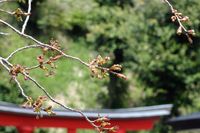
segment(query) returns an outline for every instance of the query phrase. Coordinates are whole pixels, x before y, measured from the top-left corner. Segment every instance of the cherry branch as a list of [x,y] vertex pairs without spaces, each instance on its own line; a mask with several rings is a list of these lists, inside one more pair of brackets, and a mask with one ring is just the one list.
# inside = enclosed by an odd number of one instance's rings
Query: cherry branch
[[27,45],[29,46],[25,46],[17,49],[11,53],[10,54],[7,58],[4,59],[9,60],[14,56],[14,55],[21,51],[25,50],[26,49],[34,48],[43,47],[40,45]]
[[[4,67],[4,69],[5,67],[7,71],[10,72],[10,68],[8,67],[14,66],[5,59],[1,57],[0,58],[0,62]],[[23,97],[26,97],[24,98],[28,99],[28,97],[24,92],[24,90],[19,82],[16,77],[11,78],[15,81]]]
[[[106,72],[112,73],[112,74],[116,75],[116,76],[121,78],[126,79],[126,75],[125,77],[124,75],[117,72],[115,72],[116,68],[121,70],[121,66],[119,65],[114,65],[110,68],[103,67],[98,65],[99,64],[93,64],[91,63],[89,64],[76,57],[65,54],[64,52],[50,45],[46,45],[47,44],[43,45],[31,45],[22,47],[17,49],[9,55],[6,59],[7,60],[9,60],[11,58],[17,53],[24,50],[32,48],[50,48],[57,51],[58,52],[62,55],[62,57],[74,59],[79,61],[86,66],[92,69],[95,68],[102,70]],[[34,66],[33,66],[29,68],[25,68],[26,70],[30,70],[38,68],[42,65],[39,64]],[[49,61],[48,59],[47,61],[42,64],[45,64],[49,62]]]
[[[80,110],[71,108],[59,102],[52,97],[46,90],[43,86],[28,74],[24,71],[21,68],[20,72],[21,71],[20,73],[26,77],[35,84],[38,88],[42,90],[49,99],[53,102],[67,110],[71,111],[76,112],[82,115],[86,120],[87,121],[100,132],[103,130],[112,131],[114,131],[118,128],[114,126],[114,127],[109,128],[102,126],[103,125],[110,125],[107,121],[109,120],[105,117],[102,117],[95,120],[91,120],[81,111]],[[23,97],[24,97],[29,101],[25,103],[29,103],[27,104],[31,105],[30,107],[32,107],[32,106],[31,101],[32,103],[32,99],[25,94],[23,89],[20,83],[17,79],[16,76],[18,75],[13,75],[12,78],[16,83]],[[53,114],[53,112],[51,110],[51,106],[48,106],[50,107],[43,109],[40,105],[41,99],[40,97],[39,101],[39,103],[38,100],[36,104],[35,102],[33,106],[35,107],[34,111],[38,113],[37,111],[40,111],[40,108],[42,108],[42,110],[47,112],[48,113]],[[0,62],[12,75],[12,68],[10,69],[9,67],[13,67],[15,66],[2,57],[0,57]],[[97,122],[101,122],[101,125],[95,123]],[[23,49],[18,49],[18,51],[21,51]],[[38,106],[40,107],[38,109],[37,104],[39,104]],[[28,48],[34,48],[32,46]],[[15,52],[11,53],[14,55]],[[29,47],[25,47],[27,48]]]
[[191,37],[192,36],[196,35],[195,34],[195,31],[193,29],[189,30],[185,29],[187,28],[183,25],[183,22],[187,22],[189,21],[189,17],[187,16],[183,16],[182,13],[179,12],[175,9],[174,8],[171,3],[167,0],[162,0],[166,3],[167,3],[170,8],[173,15],[171,18],[172,22],[173,22],[177,21],[179,25],[178,29],[177,30],[177,34],[180,35],[183,33],[187,36],[188,40],[192,45],[193,41]]
[[9,34],[10,33],[0,32],[0,35],[3,35],[8,36]]
[[0,0],[0,3],[6,2],[10,2],[15,1],[17,0]]
[[6,13],[10,15],[13,15],[13,12],[8,11],[1,9],[0,8],[0,12],[2,12]]
[[25,73],[22,74],[27,77],[29,79],[39,88],[40,88],[51,101],[59,105],[65,109],[71,111],[80,113],[90,124],[96,128],[98,127],[93,123],[94,122],[90,120],[84,113],[79,110],[74,109],[67,106],[61,103],[56,100],[47,92],[45,88],[41,85],[33,78],[29,75],[28,75]]
[[23,34],[24,33],[28,22],[30,17],[31,11],[31,6],[32,0],[29,0],[28,3],[28,10],[27,14],[30,14],[28,15],[27,15],[23,25],[22,28],[21,33]]
[[17,84],[18,88],[19,88],[22,95],[24,97],[27,99],[29,98],[24,92],[24,90],[21,85],[19,81],[18,81],[16,77],[13,77],[13,79]]
[[7,71],[10,71],[10,67],[9,69],[8,64],[4,63],[7,61],[2,57],[0,55],[0,62],[3,67],[6,68]]
[[89,64],[81,60],[80,58],[69,55],[66,54],[62,51],[47,44],[43,43],[36,39],[31,36],[21,32],[8,23],[4,21],[1,19],[0,18],[0,23],[2,23],[9,27],[10,28],[21,36],[29,39],[35,42],[39,45],[53,49],[60,53],[67,58],[68,58],[78,61],[82,64],[89,67]]
[[[92,124],[92,127],[93,125],[96,129],[97,127],[94,123],[94,121],[90,120],[84,113],[79,110],[74,109],[64,105],[64,104],[61,103],[56,100],[47,92],[45,88],[41,85],[33,78],[29,75],[27,73],[23,72],[24,73],[20,73],[22,74],[32,81],[38,88],[40,88],[51,101],[59,105],[65,109],[71,111],[80,113],[83,117],[85,117],[86,120]],[[29,97],[24,93],[24,89],[22,87],[20,83],[17,79],[16,76],[15,77],[14,75],[12,79],[17,83],[17,87],[18,86],[23,97],[26,97],[24,98],[29,99]],[[14,66],[12,64],[2,57],[0,57],[0,62],[10,73],[10,68],[8,67],[10,66]],[[9,66],[7,66],[6,64],[9,64]]]
[[[104,127],[109,123],[103,120],[99,121],[102,125],[99,125],[95,123],[97,121],[93,121],[88,118],[84,113],[79,110],[74,109],[67,106],[55,100],[46,90],[46,89],[33,78],[28,74],[27,70],[31,70],[31,69],[40,67],[45,64],[45,62],[41,64],[34,66],[30,68],[24,68],[23,66],[19,65],[12,65],[8,60],[10,59],[16,54],[21,51],[32,48],[46,48],[51,51],[52,50],[58,52],[63,57],[75,60],[86,66],[91,69],[91,72],[95,74],[99,74],[95,72],[99,68],[103,74],[108,72],[114,74],[119,77],[121,78],[125,78],[126,77],[122,74],[115,72],[115,70],[117,71],[121,70],[121,66],[119,65],[113,65],[112,67],[108,68],[102,67],[102,65],[106,63],[109,59],[110,58],[103,58],[99,56],[95,59],[89,63],[83,62],[80,58],[76,57],[66,54],[61,50],[57,47],[53,45],[43,43],[29,35],[26,34],[20,31],[8,23],[0,19],[0,23],[2,23],[10,28],[21,36],[31,40],[37,43],[36,45],[31,45],[22,47],[17,49],[11,53],[9,54],[7,58],[1,58],[1,64],[5,67],[6,67],[12,76],[14,80],[17,84],[21,92],[22,96],[24,96],[28,101],[29,104],[30,102],[31,98],[27,96],[24,92],[24,91],[16,77],[17,77],[19,73],[24,75],[25,79],[28,79],[32,81],[37,87],[41,89],[50,100],[55,103],[67,110],[73,111],[79,113],[94,127],[100,132],[106,130],[113,131],[117,128],[115,127],[108,128]],[[42,104],[39,104],[40,105],[39,107],[34,104],[32,105],[31,103],[31,106],[33,106],[35,112],[40,112]],[[49,42],[52,43],[58,43],[56,42]],[[52,114],[51,110],[49,114]],[[39,101],[41,101],[40,97]],[[51,107],[48,108],[51,109]],[[37,103],[38,104],[38,100]]]

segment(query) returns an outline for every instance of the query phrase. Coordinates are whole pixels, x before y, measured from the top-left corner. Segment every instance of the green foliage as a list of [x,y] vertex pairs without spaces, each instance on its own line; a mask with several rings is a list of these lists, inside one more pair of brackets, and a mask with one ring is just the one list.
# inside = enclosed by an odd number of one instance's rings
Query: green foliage
[[[97,0],[89,0],[85,1],[73,0],[68,0],[64,1],[60,0],[54,1],[47,0],[37,4],[37,9],[35,12],[39,14],[36,20],[37,25],[46,33],[46,29],[50,30],[61,30],[78,43],[81,41],[88,44],[95,49],[105,54],[111,54],[113,57],[113,63],[120,63],[128,69],[133,71],[138,76],[138,80],[143,82],[148,86],[142,86],[146,88],[153,89],[152,91],[158,91],[158,97],[156,93],[147,99],[152,99],[156,96],[155,100],[160,99],[160,103],[174,102],[177,106],[186,104],[190,105],[192,101],[190,97],[184,98],[192,90],[189,88],[198,88],[198,83],[196,83],[199,78],[198,69],[198,46],[192,46],[196,48],[192,48],[186,45],[180,45],[180,43],[186,42],[185,36],[176,36],[175,33],[176,27],[170,23],[169,7],[156,0],[148,1],[143,0],[139,1],[131,1],[109,0],[105,1]],[[198,27],[199,22],[198,17],[198,1],[188,1],[186,0],[180,3],[173,3],[179,10],[187,8],[182,12],[189,15],[194,22],[194,27]],[[180,97],[168,99],[166,95],[171,95],[172,91],[174,95],[177,93],[181,95]],[[109,86],[118,86],[118,81],[113,81],[111,76]],[[126,83],[120,87],[123,91],[117,94],[128,91],[122,88],[129,85]],[[147,104],[155,104],[154,100],[148,100],[146,101],[153,101]],[[173,79],[174,83],[168,83]],[[188,25],[191,26],[193,22]],[[167,93],[169,89],[170,94]],[[196,9],[197,11],[191,10]]]
[[[193,38],[194,44],[190,45],[184,35],[180,36],[176,35],[177,24],[172,23],[170,19],[171,15],[169,7],[159,0],[83,0],[45,0],[43,1],[35,1],[29,29],[29,33],[36,33],[40,35],[40,39],[47,42],[52,36],[58,38],[64,48],[68,50],[68,53],[82,58],[86,61],[97,55],[96,50],[103,55],[110,55],[113,60],[112,63],[120,64],[126,69],[122,70],[129,76],[129,81],[124,81],[117,79],[111,75],[109,79],[97,82],[90,78],[88,71],[72,61],[59,61],[56,77],[44,78],[44,71],[33,71],[32,74],[56,96],[64,99],[68,105],[79,107],[101,107],[94,101],[98,101],[105,107],[115,108],[122,107],[131,107],[135,105],[151,105],[169,103],[174,103],[173,115],[178,115],[198,110],[200,106],[197,101],[199,100],[200,76],[200,50],[199,46],[200,4],[200,0],[191,0],[173,1],[174,8],[190,17],[191,22],[186,25],[189,29],[192,28],[196,30],[197,35]],[[18,47],[31,42],[24,41],[19,37],[14,34],[9,39],[5,41],[5,37],[0,38],[1,42],[5,42],[0,47],[1,52],[4,57],[11,51]],[[17,56],[13,61],[14,63],[23,57],[20,63],[30,65],[38,63],[30,59],[36,58],[40,51],[34,51],[29,51]],[[158,125],[154,132],[167,132],[169,128]],[[28,83],[24,83],[30,90],[34,90],[33,95],[35,96],[40,92],[36,91],[35,87]],[[56,94],[60,93],[60,89],[64,89],[62,96]],[[1,81],[2,86],[7,81]],[[131,100],[133,97],[135,101]]]
[[[146,31],[142,29],[141,33],[140,31],[141,36],[148,35],[146,40],[137,40],[141,43],[139,48],[135,50],[136,54],[134,57],[135,61],[132,64],[139,75],[139,80],[141,80],[147,85],[147,89],[152,89],[153,94],[147,98],[147,104],[154,104],[173,103],[174,107],[173,114],[177,115],[181,113],[179,109],[183,106],[191,106],[193,102],[194,97],[190,97],[198,92],[199,85],[197,75],[199,75],[199,60],[198,62],[199,54],[199,47],[196,43],[192,46],[188,46],[187,41],[184,36],[175,36],[173,28],[168,28],[172,25],[169,24],[161,29],[161,25],[162,26],[167,24],[170,17],[168,14],[164,15],[159,15],[156,11],[152,12],[148,12],[145,17],[147,19],[151,17],[157,13],[157,19],[152,22],[146,23],[146,27],[150,27]],[[189,6],[193,9],[197,9],[197,10],[192,12],[198,12],[198,8],[195,8],[197,4],[200,4],[200,3],[196,1],[196,4],[190,5],[188,1],[183,1],[185,7]],[[189,15],[193,13],[185,12],[183,13]],[[191,15],[191,20],[195,20],[197,18],[192,18],[193,15]],[[178,7],[179,3],[177,3],[174,5]],[[198,39],[198,36],[195,37]],[[154,7],[151,8],[155,9]],[[181,10],[181,8],[178,9]]]
[[[170,20],[171,15],[168,7],[157,0],[147,1],[148,0],[135,1],[128,4],[126,3],[122,7],[119,1],[103,1],[92,1],[86,4],[90,12],[85,14],[86,10],[79,8],[75,11],[78,12],[81,10],[82,21],[73,21],[69,27],[65,26],[66,30],[74,29],[78,25],[79,29],[84,29],[84,34],[80,37],[82,37],[99,51],[111,54],[114,56],[114,63],[121,63],[125,65],[127,70],[128,69],[132,70],[135,76],[141,84],[141,87],[144,87],[147,92],[151,90],[151,93],[144,97],[144,101],[146,105],[170,103],[174,104],[173,114],[177,115],[184,111],[183,107],[198,106],[194,102],[194,97],[197,92],[198,94],[199,84],[199,51],[200,53],[198,44],[199,38],[198,33],[194,40],[194,44],[189,47],[186,36],[178,36],[175,34],[177,28]],[[198,7],[200,3],[198,0],[188,1],[190,0],[183,0],[185,1],[173,3],[176,8],[177,9],[184,14],[189,16],[192,21],[186,26],[190,27],[193,25],[194,29],[199,31],[199,9]],[[123,91],[118,91],[117,87],[119,82],[111,78],[108,86],[112,86],[109,90],[110,95],[106,98],[110,99],[105,102],[110,103],[107,101],[115,101],[113,106],[109,107],[115,107],[117,102],[125,100],[119,100],[123,93],[127,91],[127,89],[123,89],[126,85],[119,86]],[[76,20],[76,17],[67,13],[66,17]],[[121,58],[119,58],[119,54],[114,53],[116,50],[122,51]],[[125,105],[121,104],[117,107]]]

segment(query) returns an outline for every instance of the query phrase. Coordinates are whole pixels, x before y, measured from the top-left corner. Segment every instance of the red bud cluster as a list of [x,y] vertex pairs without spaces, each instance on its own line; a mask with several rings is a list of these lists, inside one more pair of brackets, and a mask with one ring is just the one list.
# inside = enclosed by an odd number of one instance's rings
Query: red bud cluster
[[117,132],[118,128],[117,126],[111,126],[111,123],[109,121],[111,120],[107,117],[101,117],[97,118],[94,122],[96,124],[97,128],[97,129],[100,133],[109,132]]
[[193,41],[191,37],[195,35],[195,31],[193,29],[189,30],[188,30],[184,27],[182,23],[188,22],[189,21],[189,17],[187,16],[183,16],[183,14],[174,9],[172,9],[173,16],[171,18],[172,22],[176,22],[177,21],[179,25],[179,26],[176,32],[178,35],[185,34],[187,37],[189,42],[192,43]]
[[11,13],[16,17],[16,19],[19,21],[23,21],[22,17],[25,16],[31,15],[30,14],[23,11],[19,8],[16,9],[16,10]]
[[[39,67],[43,70],[47,71],[48,72],[44,75],[49,76],[54,75],[55,73],[52,69],[55,69],[56,67],[56,65],[54,63],[62,57],[63,55],[57,52],[55,49],[60,50],[60,46],[58,40],[53,40],[52,38],[49,42],[49,46],[51,46],[51,48],[49,47],[42,47],[42,50],[43,54],[38,56],[37,58],[38,64],[39,62]],[[48,53],[49,51],[52,56],[48,57],[47,51]],[[49,65],[50,66],[51,70],[50,71],[47,65]],[[48,59],[45,59],[46,58]]]
[[38,113],[37,114],[36,118],[39,119],[37,118],[42,117],[41,111],[43,110],[44,111],[49,115],[51,116],[56,114],[52,111],[52,106],[49,106],[45,108],[43,108],[44,104],[44,103],[47,99],[47,97],[45,96],[39,96],[35,101],[30,97],[28,97],[27,101],[24,103],[23,103],[22,107],[27,108],[33,108],[34,112]]
[[[24,76],[24,73],[28,75],[29,73],[24,67],[19,64],[15,65],[14,64],[10,70],[10,75],[13,77],[17,77],[19,73],[23,74]],[[28,77],[26,76],[23,77],[25,78],[23,79],[28,80]]]
[[89,64],[90,69],[92,77],[96,77],[100,79],[104,78],[105,77],[111,73],[115,75],[120,78],[127,79],[125,75],[118,73],[118,72],[122,70],[122,66],[118,64],[115,64],[113,65],[109,68],[104,67],[108,62],[109,60],[110,62],[110,57],[106,57],[104,58],[99,55],[98,54],[97,58],[93,59]]

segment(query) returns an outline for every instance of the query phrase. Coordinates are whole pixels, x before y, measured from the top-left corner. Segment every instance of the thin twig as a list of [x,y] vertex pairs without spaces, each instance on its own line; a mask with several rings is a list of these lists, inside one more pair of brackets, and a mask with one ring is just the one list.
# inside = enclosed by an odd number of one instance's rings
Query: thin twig
[[10,34],[8,33],[0,32],[0,35],[3,35],[8,36]]
[[[28,22],[30,17],[30,15],[27,15],[23,25],[22,28],[21,33],[23,34],[24,33]],[[31,6],[32,0],[29,0],[28,3],[28,10],[27,14],[31,14]]]
[[17,0],[0,0],[0,3],[7,2],[13,2]]
[[176,8],[175,10],[171,3],[167,0],[162,0],[166,3],[167,3],[171,10],[171,11],[174,15],[178,23],[180,28],[183,29],[184,32],[187,37],[189,42],[190,42],[192,45],[193,41],[190,36],[189,34],[189,30],[186,29],[184,25],[183,25],[179,16],[177,13],[177,12]]
[[[55,50],[61,54],[64,56],[62,57],[69,58],[69,56],[73,59],[76,58],[75,60],[79,60],[80,62],[84,64],[88,67],[92,66],[91,65],[85,62],[84,62],[78,58],[76,57],[72,57],[74,56],[67,55],[63,52],[60,50],[55,48],[50,45],[42,44],[44,45],[39,45],[35,44],[37,45],[30,45],[19,48],[14,51],[6,58],[4,59],[8,61],[9,60],[16,54],[21,51],[32,48],[38,48],[45,47],[50,48]],[[115,75],[118,75],[118,73],[109,69],[110,68],[103,67],[96,65],[94,65],[94,67],[99,69],[102,70],[106,71]],[[24,68],[27,70],[32,70],[40,67],[41,65],[39,64],[34,66],[28,67]],[[45,64],[50,60],[48,60],[43,63],[44,64]]]
[[[179,24],[183,29],[187,34],[187,29],[184,27],[179,18],[176,14],[174,14],[176,18],[177,19]],[[168,0],[164,0],[164,2],[166,2],[169,6],[171,10],[172,14],[175,10],[172,5]]]
[[2,57],[0,57],[0,62],[4,68],[6,68],[7,71],[10,71],[9,67],[6,65],[4,61],[6,60]]
[[23,33],[18,30],[8,23],[0,19],[0,23],[2,23],[9,27],[14,31],[20,35],[31,40],[35,42],[39,45],[50,48],[57,51],[57,52],[61,53],[64,57],[78,61],[82,64],[88,67],[89,67],[89,64],[81,60],[80,58],[65,54],[64,52],[56,48],[54,48],[54,47],[47,44],[43,43],[29,35]]
[[[52,97],[46,90],[43,86],[39,84],[36,80],[26,73],[24,72],[25,73],[21,73],[25,76],[30,80],[39,88],[40,88],[51,101],[59,105],[65,109],[71,111],[76,112],[82,115],[93,127],[97,128],[100,126],[98,126],[94,123],[95,121],[90,120],[83,112],[77,109],[74,109],[67,106],[59,102]],[[18,86],[23,97],[25,97],[26,99],[30,98],[24,93],[24,90],[21,85],[19,81],[18,81],[16,77],[13,77],[14,81],[17,83],[17,87]],[[9,64],[9,66],[13,66],[12,64],[2,57],[0,57],[0,62],[9,72],[10,70],[10,68],[6,65]],[[27,47],[29,46],[22,48],[24,49],[18,49],[18,52],[25,49],[29,48],[33,48],[35,46],[39,47],[37,46],[39,45],[33,45],[31,46]],[[8,57],[12,57],[17,51],[16,51],[11,54],[12,55]]]
[[[39,64],[34,66],[28,67],[27,67],[24,69],[29,71],[37,68],[40,68],[42,66]],[[44,64],[46,64],[50,61],[48,60],[43,63]]]
[[11,58],[17,53],[26,49],[34,48],[41,47],[43,46],[39,45],[28,45],[30,46],[25,46],[17,49],[9,55],[6,59],[6,60],[10,60],[10,58]]
[[[28,97],[24,92],[24,90],[19,82],[16,77],[12,77],[12,78],[16,83],[23,97],[26,97],[24,98],[28,99]],[[12,66],[12,65],[10,62],[6,61],[7,60],[1,57],[0,58],[0,62],[4,67],[5,68],[6,68],[8,72],[10,72],[10,68],[7,66]]]
[[[15,32],[19,34],[21,36],[31,40],[36,43],[38,44],[34,45],[31,45],[23,47],[17,49],[9,55],[6,59],[2,58],[0,58],[1,64],[10,71],[10,68],[8,67],[14,67],[14,65],[7,61],[10,59],[17,53],[24,50],[32,48],[45,47],[49,49],[55,50],[56,51],[62,55],[63,57],[75,60],[88,67],[92,66],[91,65],[81,60],[80,58],[76,57],[66,54],[61,50],[57,48],[52,45],[47,44],[43,43],[31,36],[24,33],[24,31],[25,29],[29,18],[27,18],[27,20],[24,24],[21,32],[17,29],[8,23],[0,19],[0,23],[2,23],[10,28]],[[61,103],[56,100],[48,93],[44,87],[37,82],[37,81],[24,71],[19,72],[24,75],[24,76],[35,84],[38,88],[42,90],[49,99],[53,102],[59,105],[65,109],[68,110],[79,113],[80,114],[94,127],[95,127],[99,132],[101,127],[95,124],[95,121],[90,120],[82,111],[75,109],[69,107]],[[25,94],[23,89],[18,81],[15,76],[15,78],[14,79],[18,86],[20,90],[22,95],[27,99],[28,99],[28,96]],[[100,67],[98,65],[94,67],[101,69],[102,70],[107,70],[107,71],[112,73],[114,74],[116,73],[108,70],[110,69],[106,68]],[[37,66],[39,65],[35,66],[33,67],[39,67]],[[24,70],[27,70],[25,67]],[[31,2],[30,0],[29,2]],[[30,4],[29,5],[30,7]],[[30,11],[30,8],[29,9]]]
[[97,128],[98,126],[94,124],[94,122],[89,119],[82,111],[68,107],[69,106],[66,106],[63,104],[54,99],[46,90],[42,85],[41,85],[34,79],[29,75],[25,73],[22,74],[25,76],[30,80],[39,88],[40,88],[51,101],[59,105],[65,109],[71,111],[79,113],[93,126]]
[[22,95],[24,97],[27,99],[29,98],[24,92],[24,90],[19,82],[16,77],[13,77],[13,79],[17,84],[18,88],[19,88]]
[[0,8],[0,12],[2,12],[6,13],[10,15],[13,15],[13,12],[8,11],[1,9]]

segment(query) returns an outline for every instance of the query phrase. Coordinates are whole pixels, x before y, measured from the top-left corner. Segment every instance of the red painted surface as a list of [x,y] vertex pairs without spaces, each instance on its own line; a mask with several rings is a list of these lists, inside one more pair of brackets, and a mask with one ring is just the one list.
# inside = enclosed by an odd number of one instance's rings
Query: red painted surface
[[34,127],[24,126],[20,127],[17,127],[18,132],[21,133],[33,133],[34,129]]
[[68,128],[67,131],[67,133],[76,133],[76,129],[72,129]]
[[[34,127],[44,127],[67,128],[69,133],[75,133],[77,128],[86,129],[93,129],[93,128],[85,119],[79,118],[59,117],[54,116],[52,117],[48,117],[48,116],[38,119],[37,120],[35,116],[23,115],[7,113],[2,113],[1,111],[0,116],[0,126],[14,126],[19,128],[17,129],[21,132],[19,133],[30,133],[32,132],[30,129],[34,129]],[[109,121],[113,124],[111,125],[115,125],[119,126],[119,133],[125,133],[125,131],[132,130],[149,130],[153,128],[154,123],[158,120],[159,120],[159,117],[148,117],[150,118],[126,119],[116,119]],[[26,132],[23,132],[23,130],[26,130]]]
[[117,133],[126,133],[126,130],[122,129],[119,129]]

